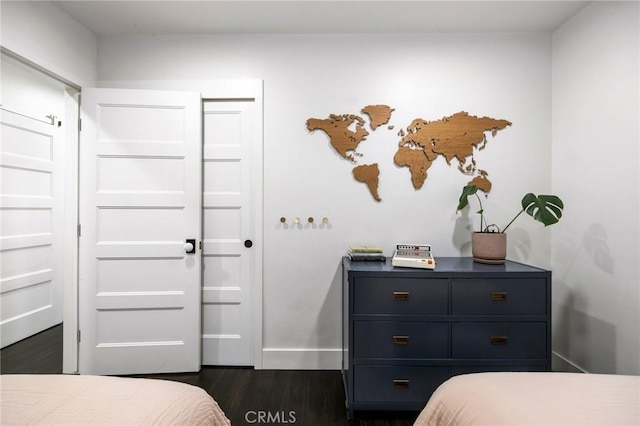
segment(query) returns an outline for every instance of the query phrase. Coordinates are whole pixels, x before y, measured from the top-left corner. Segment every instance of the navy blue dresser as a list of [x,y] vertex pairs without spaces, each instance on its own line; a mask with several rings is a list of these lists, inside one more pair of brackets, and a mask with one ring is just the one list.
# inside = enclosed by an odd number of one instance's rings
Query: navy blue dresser
[[470,372],[501,371],[551,371],[551,272],[511,261],[501,265],[476,264],[471,258],[436,258],[437,266],[435,270],[392,267],[389,259],[385,262],[353,262],[346,256],[343,260],[343,357],[342,374],[345,387],[348,418],[353,418],[355,410],[421,410],[434,390],[449,377]]

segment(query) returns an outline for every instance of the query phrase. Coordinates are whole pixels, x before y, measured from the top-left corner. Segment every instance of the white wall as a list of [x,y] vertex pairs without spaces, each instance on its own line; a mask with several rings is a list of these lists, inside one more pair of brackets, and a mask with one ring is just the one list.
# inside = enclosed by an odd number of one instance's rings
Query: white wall
[[[100,38],[98,46],[99,85],[112,88],[116,81],[238,79],[262,79],[264,88],[264,368],[340,368],[341,306],[339,263],[349,244],[377,244],[390,256],[396,242],[419,242],[432,244],[435,256],[469,255],[468,213],[458,218],[454,212],[460,190],[469,179],[440,159],[430,170],[428,180],[421,191],[413,190],[408,170],[394,167],[393,156],[399,139],[396,133],[417,117],[433,120],[461,111],[510,120],[514,125],[500,132],[476,158],[479,167],[488,171],[495,187],[485,206],[488,218],[504,225],[517,210],[525,192],[548,193],[551,188],[551,90],[551,35],[433,35],[429,36],[375,35],[248,35],[244,36],[141,36]],[[350,164],[333,151],[323,132],[308,133],[304,124],[309,117],[326,118],[329,114],[358,113],[364,105],[382,103],[394,107],[393,131],[381,128],[362,144],[360,164],[378,162],[381,172],[380,203],[375,202],[364,185],[353,180]],[[509,258],[549,267],[550,233],[528,217],[519,219],[510,230]],[[307,225],[308,217],[329,218],[329,226]],[[294,217],[300,217],[305,225],[292,226]],[[279,217],[287,217],[288,226],[281,225]]]
[[20,56],[79,86],[94,86],[97,74],[97,38],[93,33],[61,11],[57,7],[46,1],[31,2],[23,1],[3,1],[0,5],[1,24],[0,37],[0,43],[3,47]]
[[553,191],[563,194],[567,206],[562,226],[555,227],[552,232],[552,263],[554,274],[554,326],[553,339],[555,351],[577,367],[590,372],[601,373],[640,374],[640,280],[639,267],[640,249],[639,159],[640,107],[639,29],[640,11],[638,2],[599,2],[589,5],[553,34]]
[[[524,192],[555,192],[568,204],[563,221],[552,229],[543,230],[528,218],[520,219],[510,231],[509,258],[554,268],[554,350],[576,366],[587,371],[639,374],[639,283],[638,120],[638,3],[597,2],[589,6],[553,34],[553,50],[547,35],[313,36],[194,36],[109,38],[98,42],[93,34],[47,2],[1,2],[1,46],[81,86],[93,86],[97,80],[154,80],[262,79],[265,83],[265,236],[265,366],[295,367],[339,367],[340,322],[339,261],[349,243],[380,244],[388,255],[397,240],[432,243],[436,256],[469,254],[466,216],[457,220],[454,212],[458,191],[467,178],[440,162],[432,168],[424,188],[417,192],[410,187],[407,170],[395,168],[390,160],[397,141],[395,131],[417,117],[433,120],[460,110],[511,120],[514,126],[500,133],[478,157],[479,166],[488,170],[495,187],[486,207],[489,219],[506,220]],[[325,117],[331,113],[357,113],[364,104],[386,103],[394,107],[394,132],[376,132],[362,147],[363,162],[380,162],[382,203],[374,203],[363,185],[352,180],[351,165],[338,157],[320,132],[309,135],[303,125],[308,117]],[[282,227],[279,217],[329,217],[330,226]]]
[[49,120],[46,116],[52,114],[59,118],[65,117],[65,85],[29,67],[10,57],[2,56],[0,66],[0,103],[4,108],[45,121]]

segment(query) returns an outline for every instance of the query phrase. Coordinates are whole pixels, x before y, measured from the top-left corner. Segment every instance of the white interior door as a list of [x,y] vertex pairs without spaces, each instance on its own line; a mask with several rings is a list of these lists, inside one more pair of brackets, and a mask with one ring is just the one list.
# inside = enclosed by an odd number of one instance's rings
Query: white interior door
[[0,109],[1,134],[0,139],[0,301],[0,325],[1,347],[6,346],[62,322],[62,276],[64,268],[63,244],[64,217],[64,139],[57,125],[8,111]]
[[[79,370],[81,374],[125,374],[199,371],[200,367],[200,325],[201,259],[197,246],[201,237],[202,209],[202,167],[201,99],[198,93],[103,89],[89,89],[82,92],[82,127],[80,145],[80,198],[79,321],[81,336],[79,347]],[[196,253],[187,253],[186,239],[196,240]]]
[[259,210],[259,206],[252,206],[253,199],[251,190],[252,174],[251,152],[254,100],[240,101],[221,101],[204,102],[204,193],[203,198],[204,220],[203,253],[203,286],[202,315],[203,319],[202,354],[202,365],[226,365],[247,366],[254,365],[252,342],[252,314],[260,315],[261,309],[252,309],[252,293],[255,281],[261,278],[254,275],[260,270],[256,267],[254,255],[259,253],[251,213]]

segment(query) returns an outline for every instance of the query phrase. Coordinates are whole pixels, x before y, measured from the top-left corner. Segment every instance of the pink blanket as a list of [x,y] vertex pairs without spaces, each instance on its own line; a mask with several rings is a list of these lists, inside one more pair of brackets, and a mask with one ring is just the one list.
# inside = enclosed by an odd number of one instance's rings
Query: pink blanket
[[416,426],[481,425],[499,426],[504,425],[640,425],[640,376],[566,373],[478,373],[458,376],[449,379],[437,388],[416,421]]
[[191,385],[165,380],[72,375],[1,375],[0,380],[0,424],[5,425],[150,425],[230,425],[229,421],[216,402],[202,389]]

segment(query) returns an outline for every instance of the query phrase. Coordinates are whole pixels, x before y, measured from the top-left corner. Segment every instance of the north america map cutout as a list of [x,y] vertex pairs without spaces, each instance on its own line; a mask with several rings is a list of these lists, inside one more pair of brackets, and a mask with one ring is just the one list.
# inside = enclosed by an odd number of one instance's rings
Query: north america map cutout
[[[409,168],[412,185],[417,190],[422,188],[428,177],[428,169],[441,157],[450,165],[456,159],[460,173],[473,177],[469,182],[486,193],[490,191],[492,184],[488,177],[488,172],[479,168],[474,157],[474,152],[485,148],[488,142],[487,133],[495,137],[497,132],[512,124],[507,120],[473,116],[463,110],[439,120],[429,121],[417,117],[407,128],[398,130],[397,135],[400,139],[393,160],[397,166]],[[353,114],[330,114],[328,118],[309,118],[306,122],[307,129],[312,133],[317,130],[323,131],[328,137],[331,145],[341,157],[354,165],[353,174],[355,180],[366,184],[373,198],[377,201],[381,201],[378,191],[380,172],[377,163],[359,165],[355,157],[362,157],[357,148],[370,134],[366,127],[368,119],[370,129],[375,132],[381,126],[387,125],[387,130],[392,130],[393,126],[388,124],[395,109],[385,105],[367,105],[360,111],[365,117]]]

